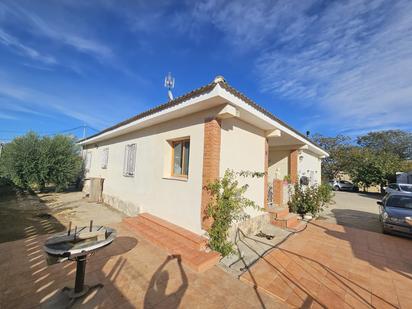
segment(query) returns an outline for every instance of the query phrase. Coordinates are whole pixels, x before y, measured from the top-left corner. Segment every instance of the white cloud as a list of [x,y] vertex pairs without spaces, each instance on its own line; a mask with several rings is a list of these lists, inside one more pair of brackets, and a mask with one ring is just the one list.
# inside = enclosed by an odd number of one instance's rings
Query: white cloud
[[81,121],[88,124],[99,127],[106,127],[109,123],[103,120],[105,115],[101,116],[98,112],[92,115],[83,107],[88,106],[83,102],[81,102],[71,99],[69,94],[65,93],[59,97],[27,87],[19,85],[15,83],[2,78],[0,81],[0,96],[4,97],[4,102],[7,99],[11,99],[14,106],[12,109],[9,104],[1,103],[0,110],[4,115],[10,115],[6,111],[24,112],[49,117],[53,114],[58,113]]
[[[63,15],[55,14],[54,16],[53,11],[40,15],[36,10],[36,6],[32,6],[28,3],[22,5],[15,1],[10,2],[6,1],[0,4],[0,22],[7,23],[13,22],[36,37],[42,37],[50,39],[55,42],[69,46],[80,52],[99,58],[111,58],[113,54],[111,47],[99,41],[91,32],[90,24],[87,30],[86,28],[76,25],[80,22],[72,16],[69,11]],[[49,7],[53,7],[53,3],[49,3]],[[57,13],[59,10],[55,10]]]
[[412,2],[407,0],[395,1],[372,0],[324,1],[258,1],[254,2],[246,1],[231,2],[212,0],[199,3],[191,14],[199,21],[212,23],[236,49],[257,54],[257,59],[254,63],[260,82],[262,91],[299,101],[303,104],[311,104],[325,113],[324,120],[318,120],[319,126],[327,123],[335,126],[336,130],[359,130],[363,128],[397,127],[407,124],[410,128],[412,108]]
[[17,117],[14,116],[7,113],[1,112],[0,110],[0,119],[11,120],[17,120]]
[[46,55],[41,54],[41,53],[33,48],[26,45],[21,42],[15,37],[9,34],[2,29],[0,27],[0,43],[6,46],[12,47],[14,50],[20,54],[23,54],[30,57],[31,59],[38,60],[45,63],[46,64],[55,64],[57,63],[54,57]]

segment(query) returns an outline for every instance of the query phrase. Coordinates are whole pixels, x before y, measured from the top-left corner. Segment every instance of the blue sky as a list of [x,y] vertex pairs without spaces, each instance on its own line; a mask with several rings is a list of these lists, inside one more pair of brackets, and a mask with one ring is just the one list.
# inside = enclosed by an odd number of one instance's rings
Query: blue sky
[[[217,75],[223,75],[230,84],[302,132],[308,130],[328,135],[340,133],[354,136],[373,130],[396,128],[412,130],[412,1],[353,0],[341,1],[247,1],[126,1],[104,0],[100,1],[46,0],[38,1],[2,0],[0,4],[0,140],[8,140],[29,130],[50,134],[85,125],[99,130],[166,101],[168,92],[163,87],[164,76],[170,71],[176,79],[175,97],[210,82]],[[81,136],[81,128],[71,132]],[[96,132],[88,128],[88,134]]]

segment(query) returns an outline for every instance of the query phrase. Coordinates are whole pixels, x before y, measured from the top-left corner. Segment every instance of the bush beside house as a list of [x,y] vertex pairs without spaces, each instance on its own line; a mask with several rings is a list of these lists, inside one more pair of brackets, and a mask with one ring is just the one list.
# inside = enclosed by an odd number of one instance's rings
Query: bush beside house
[[290,200],[288,204],[290,211],[296,213],[303,215],[309,213],[315,216],[319,214],[324,208],[326,206],[332,202],[333,197],[333,193],[332,189],[329,185],[325,184],[318,186],[302,186],[297,183],[294,187],[294,189],[291,193]]

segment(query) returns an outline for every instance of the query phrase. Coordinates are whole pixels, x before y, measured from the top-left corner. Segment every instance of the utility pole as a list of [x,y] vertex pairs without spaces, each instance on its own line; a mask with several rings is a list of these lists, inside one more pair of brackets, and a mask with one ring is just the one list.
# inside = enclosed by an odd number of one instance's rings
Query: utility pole
[[86,136],[86,124],[84,124],[83,127],[83,140]]

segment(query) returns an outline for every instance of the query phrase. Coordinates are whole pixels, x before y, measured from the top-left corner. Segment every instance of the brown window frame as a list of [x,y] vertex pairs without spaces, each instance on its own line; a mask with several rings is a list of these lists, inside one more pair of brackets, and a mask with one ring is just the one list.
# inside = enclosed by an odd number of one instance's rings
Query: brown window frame
[[[171,176],[174,177],[183,178],[188,179],[189,169],[187,166],[187,174],[175,174],[174,169],[175,153],[174,153],[176,143],[177,144],[182,144],[181,151],[182,151],[181,158],[181,168],[182,172],[186,170],[185,161],[185,143],[189,141],[189,154],[190,152],[190,138],[182,138],[184,139],[175,140],[171,141],[172,150],[171,153]],[[189,165],[189,160],[188,163]]]

